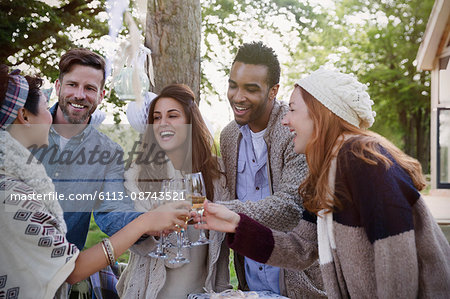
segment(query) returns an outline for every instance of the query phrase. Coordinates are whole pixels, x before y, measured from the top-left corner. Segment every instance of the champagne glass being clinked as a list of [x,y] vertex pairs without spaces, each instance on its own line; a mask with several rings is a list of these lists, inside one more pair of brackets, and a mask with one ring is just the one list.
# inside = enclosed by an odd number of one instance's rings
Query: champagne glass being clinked
[[[206,190],[204,181],[201,171],[196,173],[185,174],[186,188],[186,198],[190,201],[192,201],[193,208],[200,216],[200,221],[202,224],[203,218],[203,214],[204,212],[203,205],[206,198]],[[209,239],[206,237],[205,230],[201,229],[200,231],[200,235],[199,239],[195,242],[191,243],[191,247],[192,246],[204,245],[209,243]]]
[[[172,198],[172,200],[184,200],[186,199],[185,195],[186,191],[186,184],[185,179],[173,179],[169,182],[169,186],[168,188],[169,194]],[[180,228],[177,232],[177,251],[176,256],[168,261],[169,263],[174,264],[183,264],[191,262],[182,254],[181,250],[183,246],[183,235]],[[182,219],[187,222],[190,218],[185,218],[187,219]]]
[[[158,241],[157,248],[153,251],[149,253],[149,257],[165,259],[169,256],[164,252],[164,246],[165,238],[163,232],[161,231],[159,235],[159,239]],[[168,192],[169,184],[170,180],[163,180],[161,186],[161,194],[165,194]],[[160,198],[157,198],[153,203],[154,208],[158,207],[160,205],[167,203],[167,201]]]

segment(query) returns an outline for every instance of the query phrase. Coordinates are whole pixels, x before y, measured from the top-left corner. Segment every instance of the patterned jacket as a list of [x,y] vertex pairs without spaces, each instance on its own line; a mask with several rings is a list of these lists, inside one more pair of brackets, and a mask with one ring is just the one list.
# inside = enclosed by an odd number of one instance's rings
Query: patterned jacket
[[328,298],[448,298],[450,291],[450,247],[445,237],[426,206],[424,200],[413,186],[412,181],[403,169],[395,162],[387,171],[383,165],[370,165],[357,158],[347,150],[341,150],[330,169],[330,187],[336,190],[335,195],[339,198],[350,194],[350,200],[346,200],[342,210],[317,218],[306,213],[296,228],[288,233],[273,231],[242,214],[241,220],[235,234],[229,234],[227,240],[230,247],[251,258],[271,265],[295,269],[302,269],[309,266],[319,256],[322,275]]
[[[292,138],[288,128],[284,127],[281,122],[288,109],[287,105],[279,101],[275,101],[264,137],[267,146],[268,158],[268,176],[271,189],[271,195],[257,202],[242,202],[236,199],[236,187],[237,165],[239,145],[242,135],[236,122],[232,121],[221,131],[220,142],[221,154],[225,167],[227,182],[227,188],[230,193],[229,201],[221,203],[236,212],[245,214],[271,228],[282,231],[289,231],[295,227],[301,218],[303,209],[301,199],[297,192],[300,184],[306,177],[308,171],[305,156],[295,153]],[[318,290],[322,285],[318,263],[306,271],[294,271],[281,269],[280,276],[280,289],[283,294],[293,298],[299,298],[303,297],[310,298],[324,293]],[[235,264],[236,272],[239,282],[239,289],[249,290],[245,280],[244,263],[244,257],[235,254]]]
[[75,261],[79,253],[76,246],[68,242],[65,236],[66,226],[63,217],[63,212],[55,196],[53,183],[47,175],[43,166],[38,163],[29,150],[24,147],[6,131],[0,131],[0,137],[3,143],[0,149],[0,268],[0,298],[45,298],[67,298],[67,285],[65,281],[75,267]]

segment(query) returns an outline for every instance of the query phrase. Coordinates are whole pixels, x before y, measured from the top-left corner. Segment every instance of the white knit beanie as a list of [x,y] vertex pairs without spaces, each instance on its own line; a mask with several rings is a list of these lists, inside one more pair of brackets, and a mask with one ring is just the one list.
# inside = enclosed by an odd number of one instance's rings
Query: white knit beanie
[[142,134],[144,133],[146,129],[148,116],[150,105],[153,99],[157,97],[157,94],[151,92],[147,92],[144,96],[143,103],[139,103],[139,104],[134,101],[130,102],[128,105],[126,113],[127,118],[131,126],[137,131]]
[[364,129],[371,127],[374,122],[374,118],[376,114],[371,107],[374,103],[367,92],[367,86],[357,81],[356,77],[352,74],[346,74],[320,67],[319,69],[313,72],[308,76],[297,81],[296,84],[300,86],[304,89],[336,115],[354,126]]

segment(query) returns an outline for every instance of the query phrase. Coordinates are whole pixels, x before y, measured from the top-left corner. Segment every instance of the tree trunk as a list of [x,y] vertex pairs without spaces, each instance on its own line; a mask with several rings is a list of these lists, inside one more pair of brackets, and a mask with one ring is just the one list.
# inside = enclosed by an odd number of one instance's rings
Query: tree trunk
[[405,133],[402,139],[404,143],[403,147],[403,151],[410,156],[416,158],[421,163],[424,174],[429,172],[430,147],[429,138],[430,138],[429,131],[429,109],[421,109],[416,112],[409,113],[405,110],[399,111],[399,120],[402,129]]
[[409,135],[408,116],[406,110],[402,109],[398,109],[399,113],[399,118],[400,128],[403,132],[403,134],[404,134],[402,138],[403,144],[403,151],[409,155],[411,155],[410,150],[410,145],[409,141],[410,137]]
[[182,83],[188,85],[194,92],[198,102],[200,93],[200,55],[201,21],[201,11],[200,0],[148,0],[147,21],[145,35],[145,45],[152,50],[152,55],[155,78],[155,86],[150,89],[157,94],[167,85],[173,83]]
[[424,173],[429,173],[430,151],[430,147],[429,124],[430,120],[429,113],[430,113],[429,109],[421,109],[417,112],[418,118],[416,125],[416,133],[417,137],[416,139],[417,155],[417,159],[421,162]]

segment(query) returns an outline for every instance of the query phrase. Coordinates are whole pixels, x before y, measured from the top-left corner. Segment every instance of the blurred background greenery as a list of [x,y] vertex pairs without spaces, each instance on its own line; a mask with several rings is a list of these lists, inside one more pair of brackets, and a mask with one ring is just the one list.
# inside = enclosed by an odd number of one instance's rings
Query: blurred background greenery
[[[430,72],[417,70],[415,60],[434,0],[305,0],[301,1],[293,0],[193,0],[184,2],[183,6],[199,3],[201,7],[201,32],[190,32],[186,27],[185,34],[201,34],[201,72],[192,76],[201,76],[201,103],[212,108],[205,116],[212,120],[220,119],[227,111],[226,87],[229,68],[239,45],[254,40],[261,40],[275,49],[282,65],[281,84],[278,99],[286,101],[295,81],[322,65],[336,68],[344,72],[356,74],[360,80],[369,86],[369,93],[375,103],[376,121],[372,129],[388,138],[408,154],[421,162],[425,173],[429,173],[430,141]],[[31,0],[13,1],[0,1],[0,62],[30,72],[39,72],[51,83],[58,75],[57,64],[61,55],[71,47],[86,47],[105,55],[112,43],[108,36],[108,0]],[[113,115],[115,123],[121,122],[126,103],[118,99],[107,80],[106,88],[108,93],[100,108]],[[130,0],[129,9],[135,19],[144,14],[152,15],[152,11],[139,10],[134,3],[138,0]],[[117,41],[124,41],[129,35],[129,29],[124,23]],[[143,39],[148,28],[143,28],[138,21]],[[173,3],[167,0],[163,3]]]

